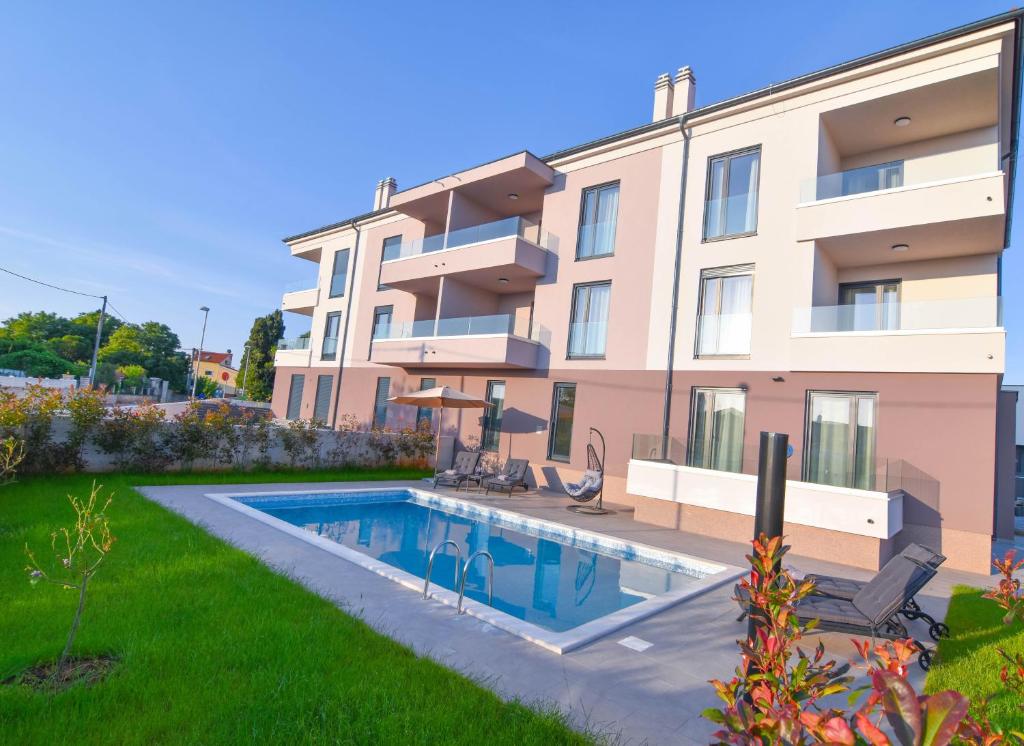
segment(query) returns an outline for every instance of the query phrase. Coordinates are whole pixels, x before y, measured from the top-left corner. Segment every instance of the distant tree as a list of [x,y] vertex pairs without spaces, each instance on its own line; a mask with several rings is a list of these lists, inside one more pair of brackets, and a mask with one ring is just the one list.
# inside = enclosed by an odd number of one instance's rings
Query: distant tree
[[246,398],[256,401],[269,401],[272,397],[274,378],[274,358],[278,341],[283,337],[285,330],[282,311],[276,310],[268,315],[256,318],[252,326],[247,344],[247,348],[239,366],[240,376],[245,376],[248,369],[248,376],[240,381],[239,386],[244,386]]
[[140,365],[131,364],[120,367],[118,370],[122,377],[122,384],[130,388],[135,388],[143,385],[146,377],[146,370]]
[[37,377],[57,378],[66,373],[80,374],[84,372],[80,366],[63,359],[44,347],[38,346],[6,353],[0,356],[0,368],[5,368],[24,371],[28,376]]
[[[79,314],[70,321],[73,328],[72,334],[80,335],[89,340],[90,346],[94,342],[99,313],[99,310]],[[114,331],[123,326],[123,322],[108,313],[105,317],[101,337],[101,347],[106,345]],[[89,351],[91,357],[91,346]]]
[[49,340],[48,344],[55,354],[69,361],[91,363],[91,357],[93,349],[93,337],[88,338],[74,334],[68,334]]
[[199,376],[196,382],[196,397],[204,399],[212,398],[216,396],[218,385],[211,377],[203,376]]
[[146,322],[140,325],[128,324],[121,326],[111,334],[110,340],[100,351],[100,361],[120,367],[127,365],[140,365],[153,377],[157,377],[169,381],[171,388],[177,391],[184,391],[188,364],[188,356],[179,350],[180,340],[166,325],[156,322]]
[[3,336],[9,339],[18,339],[40,343],[74,332],[70,321],[53,313],[45,312],[23,312],[4,321],[2,327]]

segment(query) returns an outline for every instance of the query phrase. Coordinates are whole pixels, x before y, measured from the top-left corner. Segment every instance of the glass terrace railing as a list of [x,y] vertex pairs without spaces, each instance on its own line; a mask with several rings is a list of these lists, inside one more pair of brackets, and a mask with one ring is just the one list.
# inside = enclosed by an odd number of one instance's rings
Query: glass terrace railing
[[395,322],[378,324],[373,333],[374,340],[427,338],[434,337],[505,334],[529,338],[531,333],[529,320],[509,314],[420,320],[408,322]]
[[307,280],[293,281],[286,284],[284,288],[285,293],[313,290],[317,289],[317,279],[313,278],[312,280]]
[[297,338],[283,338],[278,341],[277,348],[279,350],[307,350],[310,346],[310,337],[299,337]]
[[900,187],[904,185],[904,161],[899,160],[822,175],[804,181],[801,185],[800,202],[809,202]]
[[1001,296],[905,302],[856,304],[794,308],[793,334],[877,331],[921,331],[939,329],[994,328],[1002,325],[1002,311]]
[[534,243],[540,244],[539,224],[522,217],[509,217],[501,220],[451,231],[446,234],[439,234],[403,243],[399,246],[387,247],[382,260],[387,261],[504,238],[518,236]]

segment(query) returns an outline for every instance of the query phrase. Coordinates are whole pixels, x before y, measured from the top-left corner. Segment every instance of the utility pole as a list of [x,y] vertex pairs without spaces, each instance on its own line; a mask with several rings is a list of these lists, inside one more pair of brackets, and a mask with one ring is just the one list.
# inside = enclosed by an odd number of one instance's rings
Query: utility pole
[[91,389],[96,387],[96,382],[98,359],[98,353],[100,346],[103,327],[105,316],[105,311],[107,304],[107,295],[101,296],[103,301],[99,316],[95,338],[89,377]]
[[244,346],[243,355],[246,359],[246,363],[242,379],[242,390],[243,394],[247,399],[247,380],[251,359],[252,352],[248,342]]
[[207,325],[208,315],[210,308],[203,306],[198,309],[204,312],[204,320],[202,329],[201,340],[199,348],[194,365],[193,380],[192,384],[191,399],[194,400],[195,396],[199,370],[205,337],[205,330]]

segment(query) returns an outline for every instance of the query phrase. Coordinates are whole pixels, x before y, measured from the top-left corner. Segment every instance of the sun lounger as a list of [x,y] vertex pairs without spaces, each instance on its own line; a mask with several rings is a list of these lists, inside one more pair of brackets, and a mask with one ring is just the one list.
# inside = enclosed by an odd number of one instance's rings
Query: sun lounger
[[509,459],[497,476],[485,481],[486,494],[493,490],[503,492],[507,490],[510,496],[514,488],[519,487],[527,491],[528,487],[526,480],[529,467],[529,461],[525,459]]
[[456,455],[452,468],[436,474],[434,478],[433,486],[453,486],[457,489],[464,481],[474,474],[480,457],[479,452],[461,451]]

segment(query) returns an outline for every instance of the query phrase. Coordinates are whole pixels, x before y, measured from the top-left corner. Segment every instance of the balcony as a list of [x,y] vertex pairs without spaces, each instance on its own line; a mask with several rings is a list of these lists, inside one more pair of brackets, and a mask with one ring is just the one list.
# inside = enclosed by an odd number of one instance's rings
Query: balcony
[[521,217],[511,217],[505,219],[439,234],[408,242],[385,254],[382,261],[380,280],[382,284],[410,292],[427,291],[436,292],[437,278],[448,275],[491,292],[513,293],[531,290],[538,279],[547,272],[547,251],[541,246],[540,225]]
[[[839,268],[972,254],[993,253],[1002,249],[1005,220],[1004,175],[1001,171],[974,172],[976,164],[969,169],[953,158],[925,165],[913,160],[894,161],[818,176],[803,183],[797,208],[796,237],[798,241],[815,240]],[[894,246],[908,247],[902,250],[892,251]]]
[[310,338],[306,336],[296,338],[280,339],[277,345],[274,362],[275,367],[308,367],[310,363]]
[[799,308],[794,310],[791,345],[791,370],[798,371],[1001,373],[1004,367],[1005,333],[1002,327],[1001,297],[990,297]]
[[371,362],[408,368],[513,368],[530,369],[536,367],[540,345],[530,337],[529,323],[510,315],[494,315],[417,321],[384,325],[375,329],[370,358]]
[[282,300],[282,310],[307,316],[312,316],[319,299],[319,291],[317,287],[308,288],[304,282],[288,286]]

